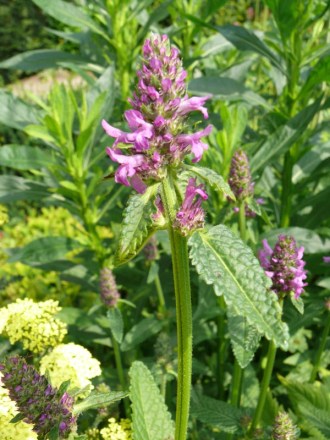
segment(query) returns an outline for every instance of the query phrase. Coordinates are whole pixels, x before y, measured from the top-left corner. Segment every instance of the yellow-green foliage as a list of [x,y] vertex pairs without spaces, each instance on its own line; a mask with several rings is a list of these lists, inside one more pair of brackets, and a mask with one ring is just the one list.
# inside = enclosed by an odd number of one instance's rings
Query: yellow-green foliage
[[53,316],[61,310],[57,301],[50,300],[43,302],[36,303],[29,299],[19,300],[0,309],[0,333],[9,338],[11,345],[18,341],[22,342],[24,348],[35,353],[41,353],[50,347],[53,347],[61,343],[67,332],[66,324]]
[[[30,298],[36,300],[42,300],[46,298],[58,299],[62,305],[71,305],[73,300],[78,294],[80,290],[79,286],[61,280],[56,272],[43,271],[39,269],[27,266],[19,262],[8,263],[5,252],[0,250],[0,278],[9,281],[0,294],[1,303],[6,303],[14,301],[18,298]],[[2,218],[2,245],[0,249],[20,247],[25,245],[37,238],[48,236],[64,236],[77,238],[83,241],[85,238],[83,230],[81,226],[68,211],[60,207],[43,207],[39,213],[36,209],[31,209],[24,219],[17,222],[13,219],[8,221],[8,216],[6,208],[0,205],[0,227]],[[20,279],[12,280],[13,277]]]
[[86,397],[90,392],[93,387],[90,379],[100,375],[101,374],[100,363],[97,359],[93,358],[90,352],[85,348],[79,345],[72,343],[59,345],[41,359],[40,366],[41,375],[47,373],[51,383],[55,387],[59,387],[63,381],[71,380],[69,390],[76,388],[81,389],[87,387],[87,391],[80,395],[80,397]]
[[108,421],[108,426],[100,430],[102,440],[132,440],[133,438],[132,434],[131,421],[128,419],[121,419],[120,422],[116,422],[115,418],[110,418]]
[[8,390],[1,385],[1,372],[0,374],[0,436],[1,440],[37,440],[37,434],[32,431],[33,425],[20,421],[16,423],[10,423],[10,420],[18,414],[15,403],[11,400],[8,394]]

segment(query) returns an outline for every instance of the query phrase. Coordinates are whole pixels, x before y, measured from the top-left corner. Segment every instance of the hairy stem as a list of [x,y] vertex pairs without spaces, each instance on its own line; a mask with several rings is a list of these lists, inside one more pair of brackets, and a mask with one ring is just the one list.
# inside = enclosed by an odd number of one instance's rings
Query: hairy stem
[[176,417],[175,440],[186,440],[189,414],[191,385],[192,357],[192,315],[188,250],[187,243],[187,239],[174,230],[172,225],[175,218],[176,206],[176,198],[174,186],[171,176],[162,183],[162,197],[166,214],[169,221],[169,233],[171,246],[174,284],[176,303],[177,336],[178,354],[178,369],[177,390]]

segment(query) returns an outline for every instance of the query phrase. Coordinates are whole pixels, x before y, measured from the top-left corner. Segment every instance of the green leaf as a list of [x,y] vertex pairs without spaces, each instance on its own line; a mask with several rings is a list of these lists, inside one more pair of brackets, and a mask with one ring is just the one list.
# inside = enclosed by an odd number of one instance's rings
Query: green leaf
[[279,59],[276,56],[265,43],[258,38],[253,32],[246,29],[240,26],[232,25],[229,24],[224,26],[213,26],[219,32],[238,49],[242,51],[252,51],[267,58],[274,67],[278,68],[281,72],[285,74]]
[[10,421],[10,423],[16,423],[26,418],[27,417],[23,414],[19,413],[15,415]]
[[223,194],[224,196],[229,197],[233,200],[235,200],[235,197],[230,187],[226,181],[221,176],[211,169],[202,167],[185,166],[185,170],[186,169],[199,177],[207,183],[210,187],[219,192]]
[[73,413],[77,415],[87,410],[104,406],[107,406],[119,401],[124,398],[128,396],[128,392],[122,391],[113,391],[108,393],[92,393],[85,399],[81,402],[74,405]]
[[[62,62],[68,61],[82,63],[86,63],[87,61],[79,55],[61,51],[52,49],[41,49],[39,50],[27,51],[0,62],[0,68],[7,69],[21,70],[25,72],[35,72],[40,70],[59,67]],[[47,3],[52,4],[52,1]]]
[[8,144],[10,145],[5,145],[0,148],[0,165],[16,169],[23,170],[28,170],[37,169],[50,166],[56,163],[50,151],[36,147],[22,145]]
[[301,96],[303,96],[310,92],[314,87],[323,82],[329,82],[330,60],[330,54],[320,59],[315,66],[312,67],[309,75],[300,93]]
[[0,123],[13,128],[21,130],[25,127],[30,124],[37,124],[38,120],[42,118],[43,113],[30,104],[29,105],[13,95],[0,89]]
[[51,196],[50,192],[48,191],[48,187],[43,184],[28,180],[21,177],[9,175],[2,175],[0,178],[0,203],[7,203],[14,202],[19,200],[30,201],[39,201],[44,198]]
[[109,322],[109,326],[115,340],[120,344],[121,344],[123,337],[123,326],[124,328],[122,315],[120,309],[117,307],[112,307],[114,308],[110,308],[107,312],[107,317]]
[[130,396],[132,403],[132,417],[134,437],[135,440],[162,440],[174,438],[174,428],[171,416],[166,406],[158,388],[148,368],[141,362],[135,361],[130,368],[129,375],[131,379]]
[[249,364],[253,358],[256,351],[259,345],[260,335],[254,326],[250,325],[245,317],[240,316],[235,313],[228,307],[227,311],[228,321],[228,328],[230,339],[235,357],[239,364],[241,368],[245,368]]
[[233,101],[243,101],[250,105],[259,105],[268,108],[270,108],[269,104],[259,95],[248,89],[240,82],[230,78],[224,77],[200,77],[202,78],[197,78],[190,81],[188,87],[192,94],[211,94],[219,99]]
[[321,439],[330,439],[330,399],[328,390],[324,385],[316,386],[315,385],[291,381],[281,378],[281,382],[286,388],[291,401],[302,421],[302,426],[312,434]]
[[8,260],[9,263],[19,261],[24,264],[31,266],[36,266],[40,265],[64,258],[68,252],[82,247],[80,243],[70,238],[50,236],[51,237],[39,238],[34,240],[22,248],[10,249],[10,257]]
[[258,149],[252,158],[250,164],[252,173],[264,168],[286,151],[294,144],[305,131],[308,125],[320,108],[320,100],[316,100],[315,102],[300,112],[285,125],[278,128],[271,134],[267,138],[263,144]]
[[49,440],[58,440],[59,438],[59,426],[54,426],[50,431],[47,436]]
[[213,284],[217,295],[223,295],[228,306],[232,308],[236,314],[246,317],[248,323],[256,328],[259,333],[274,341],[276,345],[286,349],[289,337],[287,326],[280,320],[281,312],[276,295],[270,292],[271,281],[265,274],[258,261],[249,248],[224,225],[218,225],[205,232],[195,232],[189,240],[189,245],[191,246],[190,255],[192,262],[202,279],[208,284]]
[[301,297],[295,298],[294,299],[294,294],[290,294],[290,299],[292,304],[300,314],[303,314],[304,312],[304,302],[302,298]]
[[62,395],[66,392],[70,385],[71,381],[72,380],[67,380],[63,382],[58,389],[58,392],[61,396]]
[[137,324],[133,326],[125,336],[120,348],[124,352],[130,350],[134,348],[147,339],[152,336],[158,333],[162,328],[162,324],[158,319],[151,317],[153,318],[148,318],[144,319]]
[[33,0],[33,2],[43,10],[47,14],[59,21],[69,26],[76,27],[82,29],[87,28],[100,35],[104,37],[105,31],[81,8],[71,3],[58,0],[54,0],[50,1],[46,0]]
[[123,220],[116,257],[119,262],[125,262],[134,257],[140,250],[153,232],[151,219],[151,215],[154,209],[151,199],[156,193],[159,185],[157,184],[147,188],[144,194],[137,194],[131,195],[129,199],[123,215]]
[[199,394],[194,393],[192,400],[192,407],[191,409],[192,415],[202,422],[227,433],[238,433],[241,431],[240,424],[241,417],[243,416],[243,411],[225,402],[218,400]]
[[292,179],[293,183],[296,183],[302,179],[311,176],[312,172],[323,162],[330,157],[330,141],[325,142],[322,140],[318,140],[313,146],[306,154],[301,157],[298,162],[294,165]]

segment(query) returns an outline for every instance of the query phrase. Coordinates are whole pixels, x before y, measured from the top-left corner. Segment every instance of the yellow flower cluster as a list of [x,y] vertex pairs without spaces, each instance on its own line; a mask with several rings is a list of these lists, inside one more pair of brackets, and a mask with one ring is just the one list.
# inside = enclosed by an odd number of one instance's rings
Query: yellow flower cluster
[[24,348],[35,353],[40,353],[49,347],[53,347],[61,343],[67,332],[66,324],[53,316],[61,310],[57,301],[49,300],[42,302],[36,303],[29,299],[22,300],[18,299],[16,302],[12,303],[5,307],[0,309],[0,332],[7,336],[12,344],[18,341],[22,342]]
[[133,438],[131,420],[127,419],[121,419],[119,423],[113,418],[108,419],[108,426],[100,430],[100,432],[103,440],[132,440]]
[[100,363],[97,359],[93,358],[90,352],[85,348],[79,345],[72,343],[67,344],[61,344],[56,347],[48,354],[41,359],[40,366],[41,375],[47,373],[51,383],[55,387],[59,387],[63,381],[71,380],[69,390],[76,388],[80,389],[88,387],[87,391],[79,395],[81,397],[86,397],[90,392],[93,387],[90,380],[91,379],[101,374]]
[[14,402],[9,397],[7,389],[1,385],[1,377],[0,380],[0,436],[1,440],[37,440],[37,434],[32,431],[33,425],[20,421],[16,423],[10,423],[10,420],[18,413]]

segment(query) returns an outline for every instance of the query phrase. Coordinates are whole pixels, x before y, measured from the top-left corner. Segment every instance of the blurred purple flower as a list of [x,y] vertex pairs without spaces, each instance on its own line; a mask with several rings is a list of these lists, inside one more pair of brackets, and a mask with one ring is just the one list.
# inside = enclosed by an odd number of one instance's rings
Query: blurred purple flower
[[307,284],[303,281],[307,278],[306,272],[304,268],[305,262],[303,259],[304,248],[302,247],[297,248],[294,238],[290,236],[280,235],[273,250],[269,245],[267,240],[263,240],[263,249],[259,251],[259,259],[262,266],[265,270],[266,275],[273,281],[272,290],[279,295],[284,295],[293,292],[295,300],[299,297]]
[[323,259],[324,263],[330,263],[330,256],[324,256]]
[[204,224],[204,219],[205,215],[204,211],[201,206],[202,200],[206,200],[208,197],[204,190],[204,186],[203,184],[196,186],[196,179],[190,178],[187,185],[184,200],[180,209],[176,216],[174,224],[174,228],[179,229],[183,235],[187,235],[193,231],[197,229],[203,228]]
[[100,293],[101,299],[105,306],[112,308],[116,306],[118,301],[120,298],[120,294],[118,290],[115,278],[110,268],[105,268],[101,269],[100,276]]
[[8,389],[10,398],[15,402],[18,410],[24,417],[24,421],[34,425],[33,431],[37,433],[39,438],[46,438],[54,428],[58,428],[59,438],[67,438],[76,423],[76,419],[72,413],[74,399],[66,392],[62,393],[58,390],[50,385],[45,377],[39,374],[33,366],[27,364],[23,358],[19,356],[15,356],[4,360],[0,364],[1,380],[4,386]]

